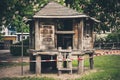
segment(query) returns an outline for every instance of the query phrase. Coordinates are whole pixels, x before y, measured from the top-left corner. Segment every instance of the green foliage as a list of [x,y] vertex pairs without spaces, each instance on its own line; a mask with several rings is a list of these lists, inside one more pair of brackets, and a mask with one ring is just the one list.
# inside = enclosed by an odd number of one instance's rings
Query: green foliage
[[[21,50],[22,47],[21,46],[22,42],[18,42],[20,43],[17,43],[10,47],[10,53],[14,56],[21,56],[21,55],[22,51],[21,53],[22,49]],[[27,53],[27,49],[29,49],[29,40],[27,39],[28,40],[24,40],[23,43],[23,54],[24,56],[28,56],[30,54]]]
[[107,43],[120,42],[120,29],[116,31],[117,32],[110,33],[105,37],[97,39],[96,40],[95,42],[98,43],[106,43],[107,41]]
[[0,34],[0,41],[3,41],[3,37],[1,36],[1,32]]
[[109,31],[111,27],[112,28],[115,30],[115,31],[119,29],[120,27],[120,21],[119,23],[120,18],[119,20],[120,14],[120,7],[119,9],[120,5],[120,1],[118,0],[65,0],[65,3],[68,5],[70,5],[70,7],[78,11],[79,12],[84,12],[86,14],[92,16],[90,17],[94,17],[101,21],[100,27],[99,29],[96,27],[97,30]]
[[[65,3],[68,5],[70,5],[70,7],[78,11],[79,12],[84,12],[86,14],[96,18],[100,20],[101,21],[101,25],[100,29],[104,30],[102,31],[109,30],[111,28],[115,28],[113,29],[118,30],[120,26],[119,18],[120,16],[120,0],[65,0]],[[23,18],[32,18],[32,17],[36,11],[37,11],[46,4],[49,0],[1,0],[0,3],[0,9],[1,13],[0,18],[0,25],[4,24],[6,25],[11,24],[17,27],[18,32],[19,32],[22,30],[18,28],[25,27],[23,28],[26,30],[23,32],[28,32],[28,27],[26,27],[24,26],[28,26],[29,25],[25,25],[23,21],[24,20]],[[64,4],[64,0],[60,0],[58,1],[62,4]],[[18,17],[18,16],[22,18],[20,19]]]
[[110,34],[109,34],[106,39],[107,42],[120,42],[120,34],[114,33]]
[[85,13],[93,17],[95,17],[101,21],[101,30],[106,31],[104,30],[109,30],[111,28],[115,28],[113,29],[118,30],[120,26],[119,27],[120,21],[119,23],[120,11],[120,7],[119,9],[120,5],[120,1],[118,0],[88,0],[91,2],[87,5],[86,6],[84,10]]
[[85,0],[65,0],[66,5],[70,5],[70,7],[78,11],[79,12],[83,12],[84,10],[85,5],[86,6],[88,2]]
[[22,17],[18,15],[16,16],[16,20],[15,18],[11,23],[11,26],[15,26],[17,30],[17,32],[22,32],[23,29],[23,32],[29,32],[29,25],[28,24],[24,24],[26,23],[24,22]]
[[0,19],[0,25],[4,25],[3,24],[6,26],[10,24],[11,26],[12,24],[12,26],[17,28],[17,32],[21,32],[22,30],[23,27],[23,32],[29,32],[28,24],[27,26],[25,23],[26,21],[24,20],[31,18],[32,18],[32,17],[36,11],[37,11],[44,5],[49,1],[47,0],[1,0],[0,3],[0,12],[1,10]]

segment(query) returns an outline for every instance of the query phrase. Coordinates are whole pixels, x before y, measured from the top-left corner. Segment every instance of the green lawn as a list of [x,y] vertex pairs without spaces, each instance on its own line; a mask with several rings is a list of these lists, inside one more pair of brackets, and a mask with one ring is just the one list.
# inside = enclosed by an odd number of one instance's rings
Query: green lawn
[[[114,55],[110,55],[108,56],[99,56],[94,58],[94,66],[97,71],[98,72],[92,72],[89,74],[85,74],[80,78],[74,80],[120,80],[120,56]],[[22,78],[4,78],[0,79],[1,80],[56,80],[52,78],[45,78],[47,77],[41,78],[37,78],[31,77],[33,78],[29,77],[26,77]],[[89,63],[87,59],[85,62],[85,65],[86,67],[89,66]],[[74,65],[76,65],[76,61],[74,61]]]
[[[90,75],[85,75],[81,78],[75,80],[120,80],[120,56],[110,55],[108,56],[103,56],[95,57],[94,60],[94,64],[96,69],[97,67],[97,72],[89,74]],[[86,61],[85,64],[85,66],[88,66],[88,61]]]

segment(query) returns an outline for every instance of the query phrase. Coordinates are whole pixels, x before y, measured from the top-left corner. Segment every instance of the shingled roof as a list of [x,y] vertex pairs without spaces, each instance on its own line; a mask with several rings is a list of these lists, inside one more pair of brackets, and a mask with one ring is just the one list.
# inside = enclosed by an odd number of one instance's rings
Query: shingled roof
[[59,4],[59,3],[52,1],[50,2],[44,7],[33,16],[33,18],[75,18],[84,17],[88,17],[88,16],[82,13],[80,13],[74,10]]

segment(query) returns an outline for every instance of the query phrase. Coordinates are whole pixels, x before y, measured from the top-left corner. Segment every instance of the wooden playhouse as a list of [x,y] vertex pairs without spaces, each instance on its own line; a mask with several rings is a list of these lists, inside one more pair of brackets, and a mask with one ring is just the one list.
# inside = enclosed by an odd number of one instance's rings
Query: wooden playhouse
[[51,1],[33,16],[33,19],[30,26],[30,47],[29,51],[30,55],[30,61],[36,61],[34,62],[30,62],[30,71],[35,71],[37,75],[38,74],[41,74],[41,71],[44,70],[45,65],[44,65],[46,62],[47,67],[50,66],[57,68],[59,74],[63,71],[65,70],[70,72],[71,74],[73,69],[72,65],[72,61],[74,57],[78,57],[75,59],[78,60],[78,65],[77,69],[78,73],[82,73],[84,69],[84,60],[83,58],[85,54],[87,54],[91,57],[90,60],[90,67],[92,70],[93,66],[93,58],[92,58],[94,51],[93,47],[94,41],[93,35],[94,23],[99,22],[99,21],[84,14],[76,11],[52,1]]

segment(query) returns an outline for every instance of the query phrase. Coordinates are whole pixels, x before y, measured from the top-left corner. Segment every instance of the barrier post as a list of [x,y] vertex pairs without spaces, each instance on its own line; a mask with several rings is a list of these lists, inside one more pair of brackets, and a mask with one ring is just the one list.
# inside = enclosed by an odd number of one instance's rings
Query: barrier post
[[41,55],[36,55],[36,75],[41,75]]
[[94,64],[93,55],[93,53],[90,53],[89,56],[89,57],[90,69],[93,69],[94,65],[93,67]]
[[82,56],[78,55],[78,74],[79,74],[83,73],[84,69],[84,56]]

